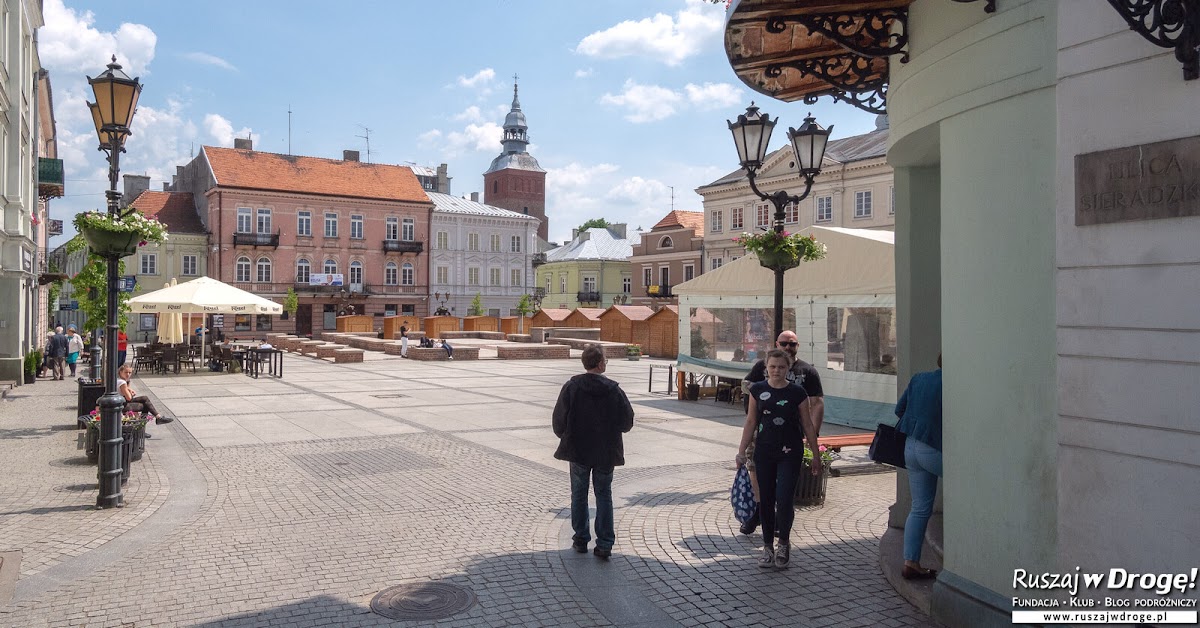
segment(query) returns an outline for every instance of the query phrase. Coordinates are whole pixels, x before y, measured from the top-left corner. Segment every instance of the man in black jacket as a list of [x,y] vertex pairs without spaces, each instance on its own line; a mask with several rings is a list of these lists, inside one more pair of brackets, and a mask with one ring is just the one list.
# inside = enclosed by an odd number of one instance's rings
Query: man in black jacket
[[64,380],[65,373],[66,359],[69,349],[69,341],[66,335],[62,334],[62,326],[56,328],[54,336],[49,339],[48,348],[55,380]]
[[594,487],[597,505],[595,526],[596,544],[593,553],[598,557],[608,559],[615,537],[611,484],[615,465],[624,465],[622,433],[630,431],[633,425],[633,410],[627,397],[616,382],[604,376],[607,361],[599,346],[590,345],[583,350],[582,362],[586,372],[571,378],[562,388],[553,413],[553,431],[561,440],[554,458],[570,462],[572,527],[574,531],[573,548],[580,553],[586,552],[590,536],[589,529],[588,490],[589,478]]

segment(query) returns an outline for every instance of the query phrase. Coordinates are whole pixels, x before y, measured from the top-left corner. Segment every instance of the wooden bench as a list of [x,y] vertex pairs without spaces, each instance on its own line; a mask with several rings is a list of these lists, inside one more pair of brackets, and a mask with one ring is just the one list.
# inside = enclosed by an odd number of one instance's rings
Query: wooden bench
[[818,436],[818,444],[823,445],[835,451],[840,451],[842,447],[855,446],[869,446],[872,442],[874,438],[874,432],[869,433],[822,436]]
[[561,344],[551,345],[528,344],[530,345],[513,346],[497,345],[497,359],[570,359],[570,347]]
[[335,363],[359,363],[363,362],[364,351],[362,349],[346,348],[334,350],[333,358]]

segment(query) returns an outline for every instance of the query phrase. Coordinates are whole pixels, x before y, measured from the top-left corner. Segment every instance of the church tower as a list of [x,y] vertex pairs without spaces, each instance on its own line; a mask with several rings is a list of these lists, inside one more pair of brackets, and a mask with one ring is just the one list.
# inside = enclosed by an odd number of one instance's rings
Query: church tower
[[548,222],[545,210],[545,183],[546,173],[533,156],[526,152],[528,143],[526,119],[519,102],[517,85],[514,79],[514,95],[510,112],[506,116],[502,134],[502,153],[491,162],[490,168],[484,173],[484,200],[486,204],[537,217],[540,221],[537,232],[542,241],[548,240]]

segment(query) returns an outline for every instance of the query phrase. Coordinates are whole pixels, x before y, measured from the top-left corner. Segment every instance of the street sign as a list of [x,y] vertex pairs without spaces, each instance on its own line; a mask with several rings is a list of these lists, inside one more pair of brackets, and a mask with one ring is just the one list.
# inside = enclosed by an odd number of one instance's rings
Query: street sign
[[136,284],[136,276],[123,276],[119,278],[119,292],[131,293],[134,291]]

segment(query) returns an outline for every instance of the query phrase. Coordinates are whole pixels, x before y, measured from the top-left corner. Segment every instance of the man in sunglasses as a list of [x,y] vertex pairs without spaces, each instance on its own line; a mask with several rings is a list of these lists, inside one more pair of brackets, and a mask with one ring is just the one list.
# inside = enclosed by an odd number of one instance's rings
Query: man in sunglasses
[[[778,336],[776,346],[790,356],[791,366],[786,376],[788,381],[797,383],[804,389],[808,396],[806,401],[809,405],[809,414],[812,418],[818,434],[823,422],[824,408],[823,391],[818,371],[810,364],[797,357],[798,345],[798,337],[793,331],[785,330]],[[748,394],[750,385],[767,379],[765,360],[759,359],[742,382],[744,409],[748,406]],[[757,512],[751,520],[742,525],[740,531],[744,534],[752,534],[759,524],[759,518]],[[752,467],[750,472],[756,500],[758,499],[757,479]],[[752,459],[752,454],[747,456]]]

